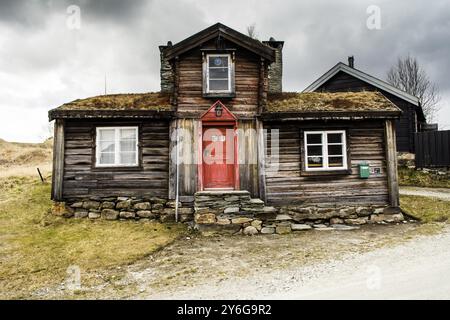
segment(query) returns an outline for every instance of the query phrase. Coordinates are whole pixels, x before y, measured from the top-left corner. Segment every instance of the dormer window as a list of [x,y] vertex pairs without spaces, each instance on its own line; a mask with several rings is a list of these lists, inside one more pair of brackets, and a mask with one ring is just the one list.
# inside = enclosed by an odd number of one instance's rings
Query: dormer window
[[234,92],[234,74],[232,56],[231,54],[207,54],[204,60],[204,95],[212,97],[218,97],[231,96]]

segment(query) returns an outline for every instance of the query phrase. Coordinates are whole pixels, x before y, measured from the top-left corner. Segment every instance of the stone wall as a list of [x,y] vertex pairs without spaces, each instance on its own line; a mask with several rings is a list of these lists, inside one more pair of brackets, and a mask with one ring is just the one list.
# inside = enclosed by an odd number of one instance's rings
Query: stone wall
[[[308,205],[273,207],[267,207],[261,199],[252,199],[248,191],[234,191],[224,192],[204,191],[196,193],[194,203],[179,203],[178,214],[178,221],[191,223],[195,229],[203,233],[216,232],[220,233],[254,235],[259,234],[282,234],[313,229],[324,230],[337,230],[352,229],[359,225],[381,223],[401,222],[405,219],[399,208],[393,208],[382,206],[351,206],[347,205],[333,206]],[[99,198],[93,197],[88,199],[68,201],[64,203],[56,202],[53,208],[54,214],[68,218],[102,219],[109,220],[156,220],[162,222],[175,222],[175,202],[155,197],[149,198],[123,197],[107,197]]]
[[160,51],[160,80],[161,92],[166,93],[172,93],[174,88],[174,73],[171,65],[167,59],[165,59],[163,52],[167,47],[168,46],[161,46],[159,47]]
[[[163,222],[175,222],[175,201],[170,201],[155,197],[150,198],[122,197],[110,197],[96,198],[94,197],[89,199],[68,201],[64,203],[55,203],[52,213],[69,218],[82,218],[95,219],[118,220],[138,220],[142,219],[147,220],[157,220]],[[193,212],[192,203],[183,203],[179,202],[178,215],[180,222],[193,221]]]
[[196,192],[194,206],[194,219],[196,229],[202,232],[224,232],[233,234],[242,233],[247,235],[276,233],[283,234],[295,231],[309,230],[314,228],[319,229],[350,229],[360,225],[379,223],[399,222],[405,220],[399,208],[391,208],[384,206],[350,206],[346,205],[332,206],[309,205],[274,207],[265,206],[263,201],[259,199],[251,199],[249,193],[245,191],[216,192],[212,191]]
[[283,67],[283,58],[282,53],[284,42],[282,41],[277,41],[271,38],[271,40],[267,41],[263,41],[263,43],[275,49],[275,61],[269,66],[268,75],[268,93],[278,93],[282,92]]

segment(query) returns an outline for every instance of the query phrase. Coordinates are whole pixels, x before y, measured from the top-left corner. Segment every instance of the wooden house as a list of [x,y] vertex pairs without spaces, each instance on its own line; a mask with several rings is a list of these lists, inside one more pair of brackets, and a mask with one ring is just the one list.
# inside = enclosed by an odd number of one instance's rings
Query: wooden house
[[415,153],[414,138],[414,133],[426,130],[427,125],[425,116],[418,98],[408,93],[397,88],[386,82],[366,73],[361,71],[354,67],[354,56],[348,57],[348,65],[340,62],[333,67],[321,76],[303,91],[306,92],[348,92],[371,91],[377,91],[381,93],[398,107],[402,110],[402,115],[396,122],[397,151],[404,153]]
[[280,233],[307,229],[320,222],[328,225],[359,224],[402,220],[399,209],[396,158],[395,121],[401,116],[401,110],[380,92],[310,93],[282,93],[282,51],[284,43],[273,39],[261,42],[218,23],[178,43],[161,46],[161,91],[155,93],[107,95],[73,101],[50,111],[49,118],[55,122],[54,161],[52,197],[60,206],[60,213],[66,216],[113,219],[159,219],[163,221],[193,221],[198,229],[216,229],[248,233]]

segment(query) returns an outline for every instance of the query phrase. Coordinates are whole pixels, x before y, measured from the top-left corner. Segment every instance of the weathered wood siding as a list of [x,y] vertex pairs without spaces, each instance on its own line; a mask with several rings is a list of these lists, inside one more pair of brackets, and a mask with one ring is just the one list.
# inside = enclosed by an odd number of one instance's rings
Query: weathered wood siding
[[[323,123],[306,122],[296,123],[265,123],[264,127],[268,129],[266,155],[266,198],[269,204],[287,204],[307,202],[325,204],[334,203],[388,204],[389,199],[388,192],[388,184],[386,170],[386,155],[384,147],[384,124],[380,121],[349,122],[328,123],[325,127]],[[351,166],[351,174],[339,175],[328,175],[306,176],[302,175],[302,164],[304,160],[303,130],[324,130],[343,129],[347,130],[347,145]],[[382,174],[377,177],[372,176],[368,179],[360,179],[358,164],[366,160],[371,167],[382,167]],[[279,139],[279,168],[270,163],[273,159],[271,154],[272,144],[271,138],[274,133],[274,129],[278,129]]]
[[414,133],[418,131],[418,127],[416,113],[414,105],[389,93],[379,89],[363,81],[343,72],[339,72],[315,91],[334,92],[357,91],[379,91],[387,98],[403,111],[400,119],[396,121],[397,150],[401,152],[414,152]]
[[[199,136],[200,120],[192,119],[178,119],[178,126],[183,137],[180,136],[179,155],[180,159],[179,172],[179,195],[183,199],[187,200],[197,191],[198,185],[198,160],[200,153],[198,141],[202,138]],[[240,189],[249,191],[256,198],[259,194],[258,182],[257,143],[257,137],[255,125],[255,120],[244,121],[238,121],[238,153]],[[174,177],[169,180],[174,191],[171,194],[171,199],[175,197],[176,182],[175,169],[174,165],[172,170]],[[175,158],[171,161],[175,164]],[[172,153],[175,155],[176,151]]]
[[[176,70],[177,76],[176,94],[178,103],[178,112],[181,117],[188,117],[199,118],[218,98],[203,98],[203,84],[202,53],[199,47],[190,51],[179,57],[179,61],[177,62],[178,70]],[[235,53],[235,88],[236,90],[234,98],[219,98],[238,118],[251,118],[257,113],[259,104],[259,97],[263,95],[260,91],[261,66],[261,58],[242,48],[238,48]],[[267,74],[267,66],[265,63],[262,70]],[[265,82],[263,91],[267,92],[267,81]]]
[[198,180],[198,165],[199,147],[198,143],[200,138],[199,133],[199,120],[191,119],[178,119],[178,126],[180,134],[179,141],[180,141],[179,150],[180,163],[179,166],[179,196],[186,197],[193,196],[197,190]]
[[[125,196],[148,197],[155,196],[168,198],[169,135],[169,123],[165,121],[146,120],[142,121],[120,121],[116,120],[111,122],[105,121],[101,122],[90,120],[67,120],[65,124],[65,136],[63,198],[79,198],[95,196],[107,197],[112,196]],[[139,136],[140,168],[95,168],[95,132],[97,126],[109,126],[107,125],[120,126],[139,126]]]
[[251,121],[238,121],[238,157],[239,167],[240,189],[249,191],[252,197],[260,197],[259,189],[258,166],[258,138],[256,130],[256,120]]

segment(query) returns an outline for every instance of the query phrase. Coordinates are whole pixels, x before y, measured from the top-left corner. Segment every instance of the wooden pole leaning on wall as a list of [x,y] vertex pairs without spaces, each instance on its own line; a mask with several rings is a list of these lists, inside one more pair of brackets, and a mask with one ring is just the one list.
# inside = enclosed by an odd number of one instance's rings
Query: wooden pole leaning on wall
[[394,120],[385,120],[385,137],[386,159],[386,166],[388,182],[388,186],[389,200],[390,206],[395,207],[399,207],[399,191],[398,180],[397,157],[396,140],[395,125]]
[[257,118],[256,123],[257,139],[258,163],[258,167],[259,189],[259,196],[261,200],[266,201],[266,174],[265,170],[266,152],[266,145],[265,147],[266,142],[265,140],[263,122]]
[[56,119],[54,127],[53,155],[52,185],[51,199],[57,201],[61,201],[63,197],[63,186],[64,164],[64,152],[65,148],[64,125],[64,119]]

